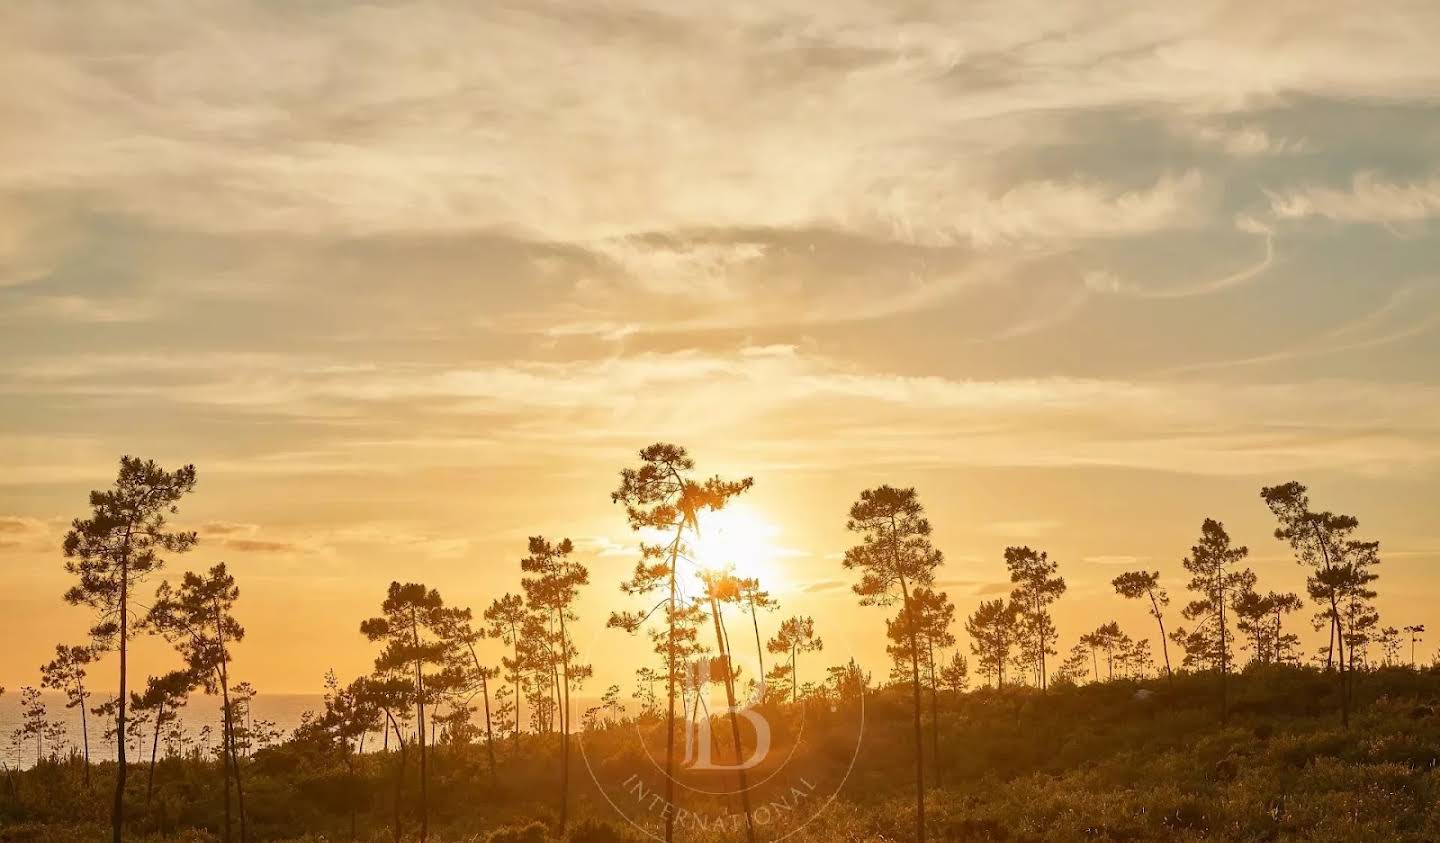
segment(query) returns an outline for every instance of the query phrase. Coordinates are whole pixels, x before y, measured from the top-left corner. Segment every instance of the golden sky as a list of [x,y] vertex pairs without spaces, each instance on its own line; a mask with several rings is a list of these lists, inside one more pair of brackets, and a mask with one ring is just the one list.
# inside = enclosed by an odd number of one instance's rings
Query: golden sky
[[[89,618],[64,605],[60,535],[125,452],[198,467],[200,484],[180,515],[203,539],[169,574],[226,560],[240,581],[247,637],[236,670],[263,691],[317,691],[324,670],[364,671],[373,652],[357,631],[392,579],[421,580],[477,610],[517,584],[526,535],[571,536],[592,568],[580,646],[607,657],[591,690],[628,677],[645,646],[603,626],[635,544],[608,494],[637,449],[657,439],[686,444],[705,471],[757,478],[747,506],[764,529],[783,610],[813,614],[827,647],[815,667],[855,655],[883,676],[882,611],[857,607],[840,564],[846,507],[867,485],[917,485],[948,561],[940,579],[963,613],[1003,588],[1003,547],[1027,542],[1057,556],[1071,589],[1057,609],[1063,645],[1109,618],[1148,635],[1144,611],[1113,596],[1107,581],[1131,565],[1159,569],[1181,604],[1180,562],[1207,515],[1225,521],[1267,586],[1300,590],[1303,575],[1272,537],[1259,486],[1299,478],[1317,506],[1354,513],[1383,550],[1380,608],[1386,624],[1422,623],[1440,595],[1440,379],[1440,164],[1440,7],[1428,2],[1130,3],[474,3],[15,2],[1,11],[0,98],[0,566],[0,685],[31,683],[56,642],[78,642]],[[169,667],[163,646],[146,646],[137,673]]]

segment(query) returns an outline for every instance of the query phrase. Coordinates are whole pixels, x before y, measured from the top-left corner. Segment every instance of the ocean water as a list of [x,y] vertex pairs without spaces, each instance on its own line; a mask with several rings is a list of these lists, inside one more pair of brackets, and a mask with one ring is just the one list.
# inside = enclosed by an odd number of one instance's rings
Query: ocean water
[[[256,694],[251,704],[251,721],[271,721],[286,739],[299,724],[305,712],[321,713],[325,707],[321,694],[264,694]],[[35,764],[36,746],[33,738],[18,743],[12,738],[22,721],[19,690],[10,687],[0,699],[0,759],[7,767],[25,769]],[[186,736],[199,743],[204,727],[210,726],[212,747],[220,732],[220,697],[194,693],[180,712],[180,721]],[[65,697],[58,692],[42,692],[42,701],[47,707],[47,720],[62,722],[65,727],[65,755],[70,747],[80,748],[82,731],[79,709],[65,708]],[[114,760],[117,747],[103,739],[104,732],[113,722],[103,720],[92,713],[88,715],[90,757],[92,761]],[[599,703],[599,699],[576,695],[572,699],[576,728],[585,709]],[[88,703],[91,708],[108,699],[109,695],[95,694]],[[150,750],[150,733],[147,726],[143,757],[148,759]],[[366,747],[379,747],[383,743],[377,735],[373,741],[367,738]],[[47,758],[51,755],[51,749],[48,740],[42,751]],[[132,741],[129,757],[136,758]],[[476,724],[483,722],[483,715],[477,715]],[[633,701],[626,700],[627,705],[633,709]],[[165,753],[163,737],[160,752]]]
[[[251,704],[251,719],[271,721],[287,737],[299,724],[305,711],[323,712],[323,697],[318,694],[272,694],[258,693]],[[0,760],[10,767],[27,768],[35,763],[36,748],[33,738],[17,746],[12,737],[22,721],[19,688],[8,688],[0,701]],[[209,726],[218,739],[220,715],[220,697],[194,694],[180,711],[180,722],[188,736],[198,741],[204,727]],[[79,748],[82,735],[79,708],[66,708],[64,695],[53,692],[42,692],[42,700],[47,709],[47,720],[64,723],[66,745]],[[102,740],[107,724],[93,714],[88,714],[90,756],[93,761],[114,760],[115,746]],[[89,701],[92,708],[107,699],[109,695],[95,694]],[[147,728],[145,753],[148,758],[149,741]],[[51,748],[47,745],[43,751],[48,757]]]

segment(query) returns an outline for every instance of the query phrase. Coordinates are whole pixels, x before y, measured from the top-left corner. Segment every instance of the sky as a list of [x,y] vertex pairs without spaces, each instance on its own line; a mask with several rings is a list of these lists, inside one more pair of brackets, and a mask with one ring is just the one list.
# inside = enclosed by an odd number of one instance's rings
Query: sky
[[[1026,543],[1057,557],[1070,590],[1055,609],[1063,647],[1107,619],[1154,639],[1144,608],[1114,596],[1109,580],[1132,567],[1156,570],[1183,604],[1182,560],[1207,516],[1223,520],[1266,587],[1302,591],[1304,574],[1276,539],[1258,489],[1297,478],[1318,507],[1352,513],[1383,547],[1379,605],[1386,625],[1432,622],[1440,596],[1440,162],[1440,7],[1431,2],[1003,2],[468,3],[14,2],[1,6],[0,183],[0,653],[0,685],[31,684],[56,643],[82,640],[88,612],[65,604],[61,536],[126,453],[198,468],[198,487],[176,516],[201,542],[152,581],[226,560],[242,587],[237,674],[269,693],[317,691],[327,668],[348,677],[367,670],[375,650],[357,631],[393,579],[423,581],[477,611],[517,584],[527,536],[572,537],[593,578],[578,607],[581,649],[598,662],[591,692],[629,679],[647,646],[603,625],[634,562],[635,539],[609,495],[641,446],[667,440],[689,447],[701,473],[756,478],[746,503],[782,613],[813,614],[826,646],[814,668],[855,657],[884,676],[883,610],[858,607],[842,565],[847,507],[864,487],[916,486],[947,560],[938,578],[962,614],[1006,590],[1003,548]],[[162,642],[139,642],[137,675],[169,669],[175,659]]]

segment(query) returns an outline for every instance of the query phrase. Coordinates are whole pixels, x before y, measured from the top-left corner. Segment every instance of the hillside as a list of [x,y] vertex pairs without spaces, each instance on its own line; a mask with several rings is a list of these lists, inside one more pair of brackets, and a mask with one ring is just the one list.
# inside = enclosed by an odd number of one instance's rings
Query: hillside
[[[1434,811],[1440,759],[1440,672],[1385,668],[1358,677],[1352,726],[1341,729],[1332,678],[1305,668],[1255,668],[1231,680],[1228,721],[1221,726],[1213,675],[1053,688],[1047,695],[1023,688],[939,694],[938,758],[927,758],[929,829],[934,839],[949,841],[1125,841],[1194,840],[1425,841],[1440,835]],[[837,796],[800,829],[799,813],[774,819],[760,838],[808,842],[908,840],[911,823],[908,687],[871,692],[864,701],[862,735],[852,769],[849,745],[860,706],[854,701],[766,707],[766,716],[783,727],[804,715],[803,737],[781,754],[813,781],[850,770]],[[304,730],[286,744],[256,754],[245,770],[252,840],[349,840],[352,805],[359,840],[391,840],[398,752],[356,756],[353,779],[341,755]],[[440,745],[431,753],[431,840],[539,840],[533,822],[552,823],[557,739],[527,736],[518,754],[507,744],[498,747],[498,776],[492,784],[483,747]],[[0,840],[91,841],[106,836],[108,766],[87,793],[75,765],[47,764],[10,776],[0,791]],[[588,732],[574,768],[577,807],[572,809],[571,840],[644,840],[605,801],[595,781],[622,782],[649,764],[632,739],[638,734],[657,740],[657,725],[624,721]],[[191,829],[222,827],[218,769],[209,762],[170,758],[159,763],[148,808],[144,767],[129,776],[137,830],[153,837],[185,830],[178,840],[220,839]],[[744,840],[743,829],[682,827],[676,839],[703,841]],[[413,834],[414,752],[410,752],[401,791],[401,824]],[[724,811],[725,798],[686,793],[681,803],[694,811]],[[704,777],[691,773],[684,784],[703,788]]]

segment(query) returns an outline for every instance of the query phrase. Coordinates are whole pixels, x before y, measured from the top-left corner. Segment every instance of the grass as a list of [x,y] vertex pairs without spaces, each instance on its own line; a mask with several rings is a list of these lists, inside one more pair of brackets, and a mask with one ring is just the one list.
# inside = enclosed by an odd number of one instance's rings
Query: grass
[[[1157,694],[1149,701],[1135,700],[1136,683],[1122,682],[1054,689],[1044,696],[1030,689],[987,690],[941,697],[939,759],[927,758],[927,774],[941,779],[927,794],[929,834],[940,841],[1344,841],[1426,841],[1440,839],[1440,715],[1440,673],[1394,669],[1361,674],[1355,689],[1355,714],[1349,730],[1340,728],[1334,679],[1306,669],[1271,669],[1251,671],[1233,680],[1229,718],[1221,726],[1213,676],[1186,676],[1142,683]],[[356,803],[361,840],[389,840],[393,757],[362,757],[354,785],[333,754],[314,743],[293,742],[251,758],[245,773],[256,840],[348,841],[348,807]],[[502,755],[502,779],[492,787],[480,748],[443,746],[435,751],[431,818],[432,840],[543,843],[554,820],[554,741],[531,737],[520,756]],[[905,688],[879,691],[867,700],[865,739],[854,771],[834,803],[789,839],[798,843],[909,840],[913,826],[911,737]],[[48,765],[21,774],[0,790],[0,841],[91,841],[105,838],[110,771],[100,768],[94,791],[84,791],[74,767]],[[221,807],[218,772],[207,762],[171,760],[160,767],[156,798],[144,809],[143,774],[131,795],[133,840],[217,841]],[[576,843],[615,843],[644,839],[615,815],[578,764],[570,839]],[[839,750],[846,711],[816,704],[807,713],[807,740],[794,762],[822,772],[848,762],[849,752]],[[630,743],[634,730],[623,727],[587,736],[587,749],[596,767],[621,777],[648,764]],[[743,839],[743,833],[686,831],[680,839],[702,842]],[[413,834],[414,765],[412,753],[405,823]],[[778,720],[798,714],[786,706],[766,713]]]

